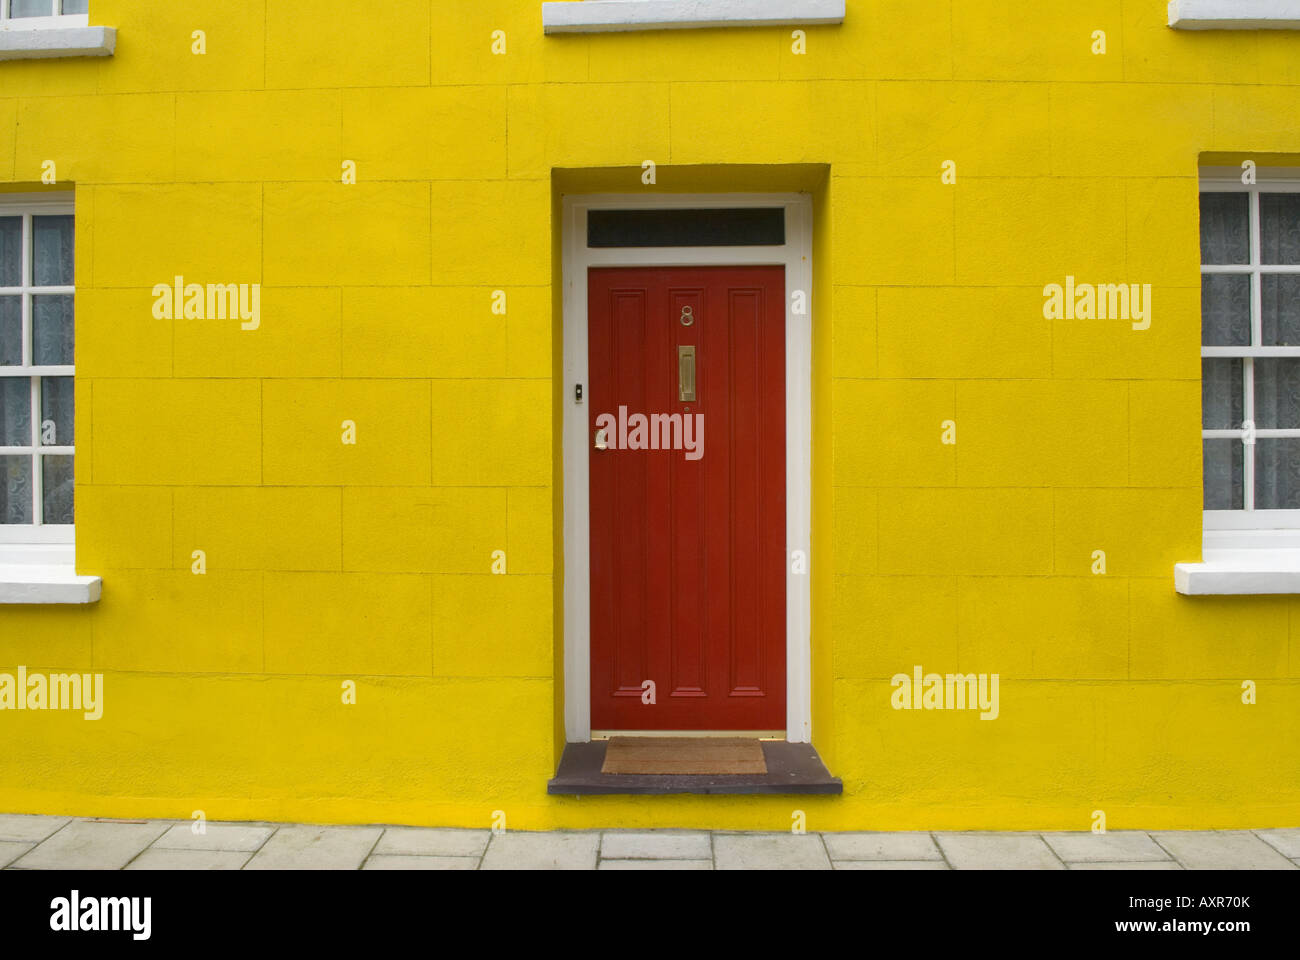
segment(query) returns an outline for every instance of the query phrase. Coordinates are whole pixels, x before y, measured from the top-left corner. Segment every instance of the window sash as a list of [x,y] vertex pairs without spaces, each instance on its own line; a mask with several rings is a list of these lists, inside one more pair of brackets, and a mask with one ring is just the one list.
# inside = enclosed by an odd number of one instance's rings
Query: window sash
[[26,379],[30,385],[31,432],[28,446],[0,446],[0,455],[30,456],[32,462],[33,522],[28,524],[0,524],[0,545],[67,544],[74,542],[75,524],[48,524],[43,522],[44,496],[43,458],[47,456],[73,456],[75,465],[75,439],[72,445],[43,446],[39,443],[42,417],[41,379],[48,377],[75,377],[75,365],[36,365],[32,363],[33,353],[32,296],[53,294],[75,295],[76,285],[38,286],[33,284],[33,218],[41,216],[75,216],[75,206],[63,195],[54,197],[22,195],[0,196],[0,217],[19,217],[23,220],[20,247],[20,284],[16,286],[0,286],[0,296],[20,296],[22,349],[20,365],[0,366],[0,379]]
[[[1242,184],[1239,175],[1231,178],[1203,177],[1200,183],[1200,193],[1244,193],[1248,195],[1249,262],[1244,264],[1200,264],[1201,275],[1244,275],[1251,279],[1250,314],[1250,344],[1234,346],[1201,346],[1201,358],[1242,358],[1242,421],[1256,421],[1254,359],[1300,357],[1300,346],[1268,346],[1263,344],[1263,320],[1262,277],[1269,275],[1300,275],[1300,265],[1262,264],[1260,193],[1300,193],[1300,179],[1272,179],[1261,174],[1255,184]],[[1300,510],[1255,509],[1257,444],[1243,444],[1242,469],[1242,508],[1231,510],[1204,510],[1205,529],[1300,528]],[[1255,440],[1300,438],[1300,428],[1255,428]],[[1242,439],[1248,435],[1245,429],[1208,429],[1202,428],[1202,439]]]

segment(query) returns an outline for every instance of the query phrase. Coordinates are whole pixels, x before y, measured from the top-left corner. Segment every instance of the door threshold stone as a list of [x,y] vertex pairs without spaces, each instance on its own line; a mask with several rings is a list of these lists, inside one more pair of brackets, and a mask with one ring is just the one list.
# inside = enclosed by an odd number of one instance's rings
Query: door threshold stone
[[548,795],[660,795],[675,794],[754,795],[791,794],[842,794],[842,780],[831,775],[811,744],[763,740],[762,745],[768,770],[766,774],[720,775],[661,775],[601,774],[607,742],[602,740],[585,743],[567,743],[556,776],[548,782]]

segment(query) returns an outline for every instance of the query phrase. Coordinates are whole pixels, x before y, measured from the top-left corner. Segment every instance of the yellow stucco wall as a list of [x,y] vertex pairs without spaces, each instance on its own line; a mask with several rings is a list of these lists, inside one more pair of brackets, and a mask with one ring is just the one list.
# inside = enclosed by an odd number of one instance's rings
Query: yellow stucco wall
[[[105,718],[36,712],[0,714],[0,811],[61,813],[486,826],[503,809],[512,828],[668,825],[786,829],[799,808],[812,828],[1087,828],[1099,808],[1116,827],[1288,826],[1300,823],[1300,608],[1291,598],[1188,599],[1174,594],[1172,564],[1200,558],[1198,166],[1202,154],[1300,156],[1300,33],[1181,34],[1165,27],[1165,0],[1016,3],[993,0],[851,0],[845,25],[807,29],[807,54],[793,54],[789,28],[543,37],[538,0],[394,0],[358,8],[341,0],[91,0],[91,20],[120,30],[112,59],[0,63],[0,183],[30,188],[50,159],[77,202],[77,527],[79,571],[104,577],[103,600],[88,609],[0,607],[0,668],[105,673]],[[813,699],[815,743],[846,785],[842,798],[549,798],[545,792],[562,738],[558,421],[557,170],[603,169],[624,190],[716,188],[737,165],[829,165],[815,193]],[[1001,674],[1001,715],[891,710],[889,678],[913,668]],[[1065,279],[1153,284],[1153,323],[1043,320],[1043,287]],[[150,289],[179,275],[194,283],[263,283],[262,324],[155,319]],[[639,184],[645,159],[660,163],[658,188]],[[342,680],[357,680],[358,704],[341,705]],[[341,445],[341,421],[356,421],[358,444]],[[1240,703],[1244,679],[1258,682],[1258,704]],[[953,419],[959,442],[940,444],[940,422]],[[507,551],[508,574],[491,575],[494,550]],[[1107,575],[1091,574],[1092,551],[1107,552]],[[339,182],[343,161],[357,162],[357,185]],[[191,53],[192,31],[206,30],[207,54]],[[192,551],[206,551],[207,574],[191,573]],[[490,311],[496,289],[508,293],[506,316]]]

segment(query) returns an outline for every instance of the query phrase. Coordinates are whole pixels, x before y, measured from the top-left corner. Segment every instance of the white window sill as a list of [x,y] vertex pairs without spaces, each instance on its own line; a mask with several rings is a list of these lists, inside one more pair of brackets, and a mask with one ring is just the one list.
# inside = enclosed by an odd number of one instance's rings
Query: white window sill
[[97,602],[101,597],[102,582],[100,577],[77,575],[75,567],[75,546],[71,541],[62,543],[12,544],[0,543],[0,604],[88,604]]
[[77,57],[101,57],[112,56],[115,50],[116,28],[97,26],[55,26],[53,27],[25,28],[7,27],[0,30],[0,60]]
[[1182,30],[1273,29],[1300,30],[1300,0],[1170,0],[1168,7],[1169,27]]
[[[1207,524],[1218,523],[1218,527],[1208,526],[1203,535],[1202,562],[1175,564],[1175,585],[1177,592],[1187,595],[1241,595],[1300,594],[1300,528],[1280,527],[1255,529],[1224,526],[1242,520],[1230,514],[1206,512]],[[1283,511],[1270,511],[1275,516],[1283,515]]]
[[0,564],[0,604],[88,604],[97,602],[101,597],[102,581],[99,577],[77,575],[73,566],[60,564]]
[[586,0],[582,2],[543,2],[542,7],[544,33],[638,31],[692,28],[835,24],[844,22],[846,0]]

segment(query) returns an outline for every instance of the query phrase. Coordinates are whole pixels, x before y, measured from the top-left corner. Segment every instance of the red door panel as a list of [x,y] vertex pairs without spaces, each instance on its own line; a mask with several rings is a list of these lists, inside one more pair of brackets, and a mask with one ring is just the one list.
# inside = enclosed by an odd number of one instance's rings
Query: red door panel
[[[613,268],[589,270],[589,406],[591,549],[591,704],[593,729],[785,729],[785,280],[782,266],[691,268]],[[682,348],[694,348],[695,400],[681,400]],[[654,681],[654,704],[643,703],[644,681]],[[604,428],[607,450],[596,449],[597,430]]]

